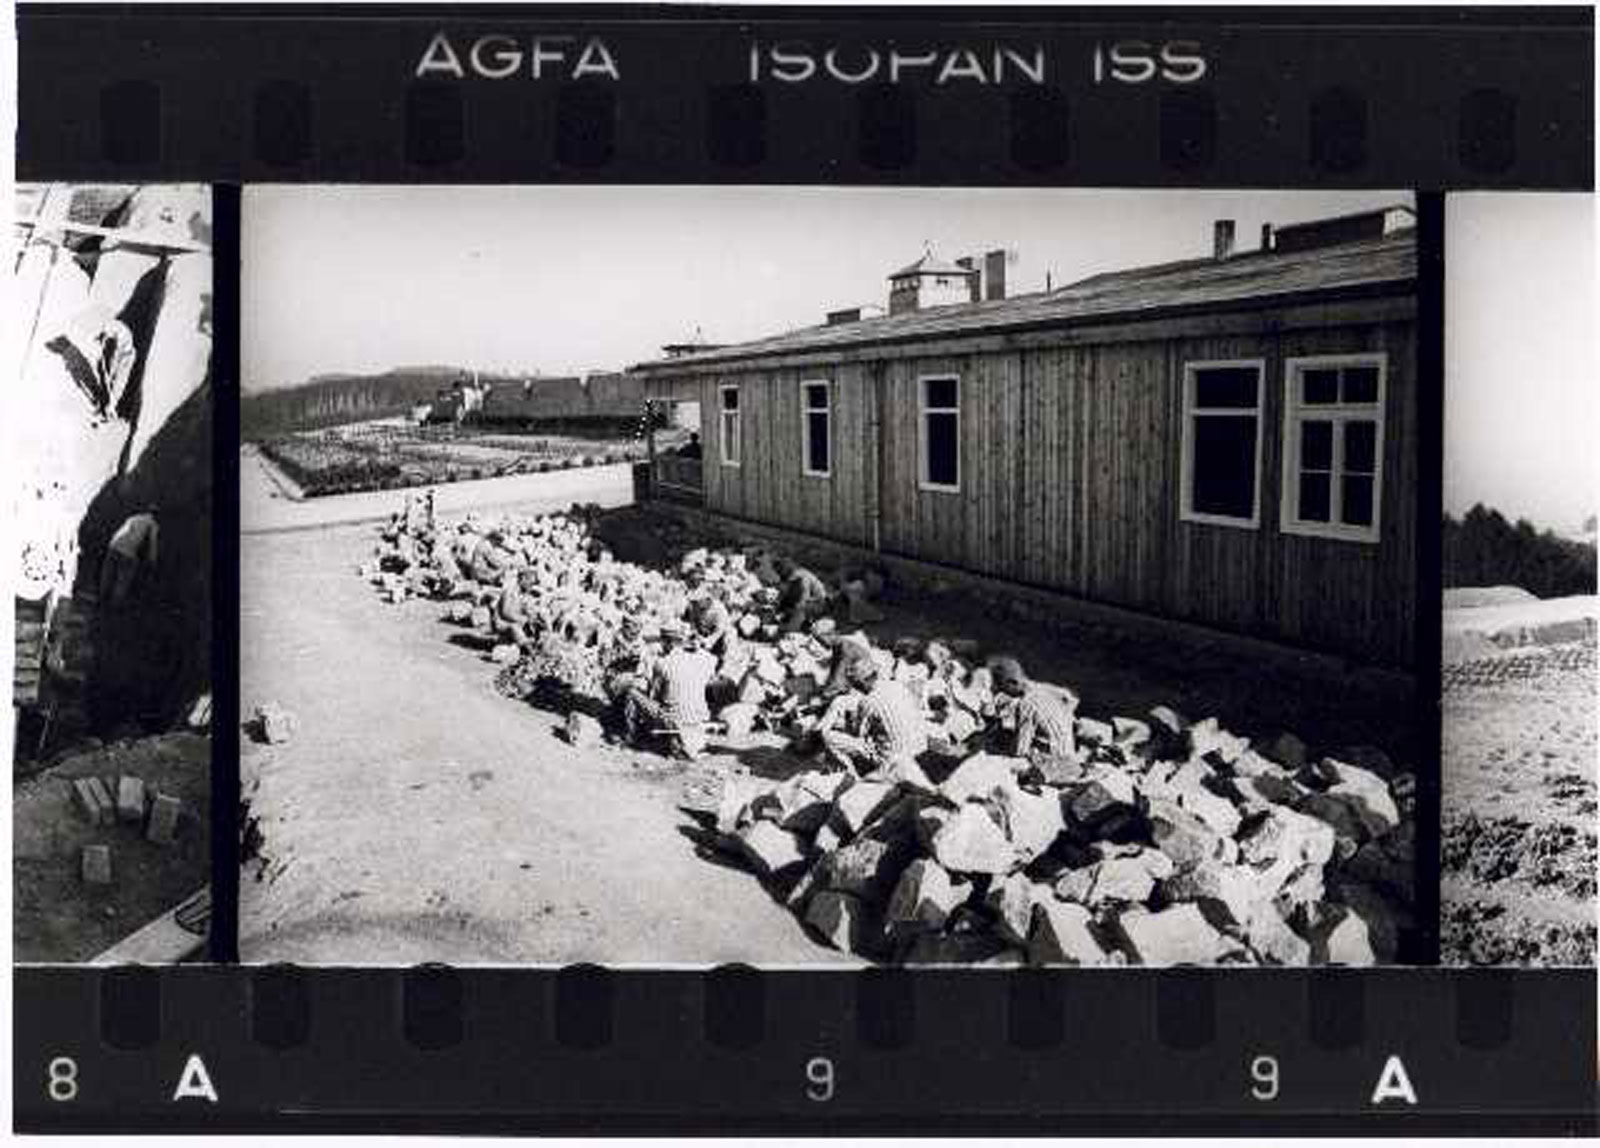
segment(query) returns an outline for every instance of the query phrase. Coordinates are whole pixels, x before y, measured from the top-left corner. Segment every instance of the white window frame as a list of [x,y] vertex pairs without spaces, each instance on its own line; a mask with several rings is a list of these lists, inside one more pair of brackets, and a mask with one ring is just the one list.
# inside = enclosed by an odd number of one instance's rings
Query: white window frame
[[[721,466],[739,468],[742,463],[742,437],[743,405],[739,384],[723,384],[718,389],[718,404],[717,409],[718,425],[719,457]],[[725,396],[731,392],[739,396],[736,406],[730,410],[725,404]],[[729,447],[729,430],[731,424],[734,449],[730,454]]]
[[[1224,360],[1198,360],[1184,364],[1180,474],[1180,521],[1253,530],[1259,529],[1261,512],[1263,425],[1265,420],[1264,399],[1266,384],[1266,362],[1261,358]],[[1253,501],[1249,518],[1198,512],[1193,509],[1194,477],[1194,428],[1196,419],[1211,417],[1242,417],[1252,413],[1256,422],[1253,458]],[[1257,378],[1255,407],[1195,409],[1196,373],[1203,370],[1253,368]]]
[[[802,439],[802,474],[808,477],[831,478],[831,461],[834,456],[834,441],[832,433],[832,399],[833,389],[830,380],[821,378],[803,379],[800,384],[800,396]],[[811,428],[812,416],[820,410],[825,416],[829,468],[820,470],[812,469],[810,463],[811,457],[812,435]],[[822,387],[826,402],[823,408],[813,408],[808,404],[809,390],[814,387]]]
[[[1380,541],[1386,436],[1387,354],[1380,352],[1293,357],[1285,359],[1282,492],[1279,527],[1283,533],[1371,544]],[[1353,526],[1341,523],[1344,426],[1351,421],[1375,422],[1372,523],[1368,526]],[[1305,522],[1298,518],[1301,436],[1300,425],[1305,420],[1333,422],[1334,426],[1331,463],[1329,508],[1330,522]],[[1369,366],[1377,367],[1377,395],[1374,403],[1310,405],[1302,403],[1302,374],[1309,368]]]
[[[918,445],[919,489],[926,492],[943,493],[959,493],[962,475],[961,450],[963,441],[961,423],[961,377],[955,373],[938,373],[918,376]],[[929,439],[927,431],[929,413],[955,414],[956,462],[956,482],[952,484],[935,483],[929,479]],[[929,407],[927,403],[928,382],[950,381],[955,383],[956,399],[954,407]]]

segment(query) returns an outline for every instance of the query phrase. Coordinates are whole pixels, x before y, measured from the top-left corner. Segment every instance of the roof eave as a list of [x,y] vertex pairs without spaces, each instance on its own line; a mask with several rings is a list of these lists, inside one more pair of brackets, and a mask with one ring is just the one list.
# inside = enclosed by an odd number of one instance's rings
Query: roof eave
[[965,328],[928,330],[820,344],[798,344],[738,354],[698,356],[648,362],[629,367],[626,371],[652,375],[690,372],[700,367],[727,369],[795,355],[819,355],[877,347],[886,347],[939,339],[976,339],[996,335],[1055,329],[1074,329],[1215,312],[1224,312],[1263,306],[1288,307],[1313,302],[1368,298],[1415,293],[1418,279],[1414,276],[1230,300],[1107,311],[1091,315],[1018,320]]

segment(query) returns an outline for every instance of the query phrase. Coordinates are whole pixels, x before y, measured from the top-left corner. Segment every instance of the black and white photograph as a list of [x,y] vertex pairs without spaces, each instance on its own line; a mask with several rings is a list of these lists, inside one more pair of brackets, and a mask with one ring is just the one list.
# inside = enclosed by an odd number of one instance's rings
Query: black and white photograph
[[11,533],[6,549],[14,597],[13,746],[14,956],[20,962],[167,963],[203,952],[208,928],[210,867],[212,451],[211,447],[212,205],[208,186],[44,183],[17,186],[14,202],[15,259],[8,317],[19,359],[6,417]]
[[1446,362],[1442,783],[1441,956],[1446,965],[1593,966],[1596,953],[1596,756],[1600,741],[1596,712],[1596,596],[1597,426],[1593,196],[1525,194],[1453,195],[1447,203]]
[[1072,191],[766,187],[415,187],[248,186],[241,204],[241,959],[305,964],[910,965],[1372,965],[1422,960],[1416,909],[1416,788],[1436,749],[1416,720],[1419,455],[1417,229],[1410,192]]

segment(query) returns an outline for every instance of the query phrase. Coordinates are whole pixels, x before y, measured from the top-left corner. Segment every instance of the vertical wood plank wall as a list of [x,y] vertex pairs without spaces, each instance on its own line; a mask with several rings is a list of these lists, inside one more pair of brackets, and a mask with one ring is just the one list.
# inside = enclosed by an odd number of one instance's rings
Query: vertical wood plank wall
[[[1108,603],[1396,665],[1411,664],[1415,589],[1415,487],[1417,476],[1414,324],[1398,321],[1249,335],[1190,337],[763,370],[701,377],[688,389],[701,403],[708,509],[871,547],[876,512],[880,549]],[[1286,359],[1294,356],[1380,350],[1388,357],[1380,542],[1372,544],[1289,535],[1279,531]],[[1240,357],[1265,359],[1259,528],[1254,530],[1180,521],[1183,364]],[[961,377],[961,490],[953,493],[919,490],[919,379],[943,372]],[[802,474],[801,380],[819,378],[833,383],[833,468],[826,479]],[[739,468],[721,466],[718,437],[718,387],[740,384],[745,458]],[[882,389],[881,444],[873,432],[875,391]]]

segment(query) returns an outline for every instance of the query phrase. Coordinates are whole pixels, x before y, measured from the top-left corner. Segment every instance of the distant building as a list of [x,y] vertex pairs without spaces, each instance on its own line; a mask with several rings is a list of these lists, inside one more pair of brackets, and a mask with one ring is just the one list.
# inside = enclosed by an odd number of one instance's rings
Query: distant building
[[1412,666],[1417,580],[1418,389],[1415,233],[1400,209],[1278,229],[1269,249],[1236,254],[1232,222],[1219,220],[1208,256],[1099,275],[1056,290],[1007,298],[1002,275],[994,297],[960,265],[925,258],[891,275],[889,316],[846,320],[636,366],[652,399],[699,403],[704,443],[703,504],[711,512],[848,544],[866,551],[935,563],[1127,608],[1399,666]]

